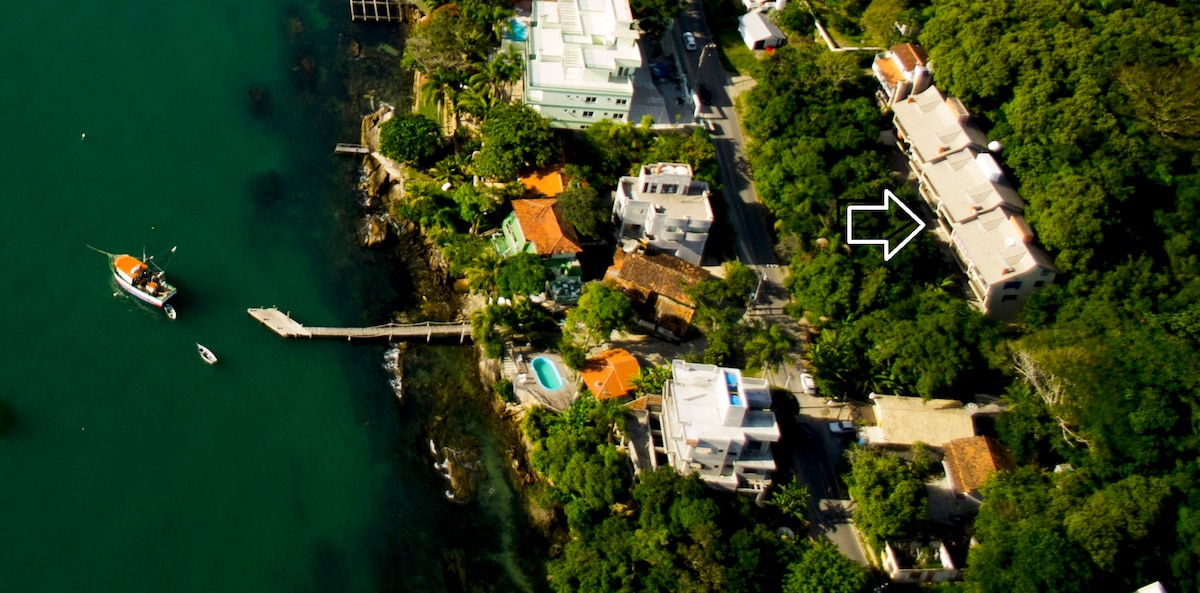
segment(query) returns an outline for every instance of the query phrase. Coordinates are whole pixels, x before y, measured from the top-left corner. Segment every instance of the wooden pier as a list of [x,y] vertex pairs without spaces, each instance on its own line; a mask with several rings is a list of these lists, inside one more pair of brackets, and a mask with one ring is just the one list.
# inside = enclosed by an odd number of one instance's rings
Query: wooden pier
[[350,7],[353,21],[381,21],[390,22],[403,20],[403,12],[398,1],[394,0],[350,0]]
[[461,344],[471,337],[471,324],[466,322],[429,322],[409,324],[390,324],[361,328],[315,327],[307,327],[292,319],[289,315],[273,308],[251,308],[247,310],[250,316],[261,322],[281,337],[287,338],[340,337],[349,340],[386,338],[390,340],[409,340],[421,338],[428,342],[435,338],[457,337]]
[[345,154],[368,154],[372,151],[366,146],[357,144],[339,143],[335,145],[334,153]]

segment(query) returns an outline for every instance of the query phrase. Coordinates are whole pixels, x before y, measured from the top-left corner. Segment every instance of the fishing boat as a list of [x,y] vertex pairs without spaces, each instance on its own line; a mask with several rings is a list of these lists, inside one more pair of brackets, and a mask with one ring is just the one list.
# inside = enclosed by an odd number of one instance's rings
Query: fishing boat
[[109,254],[110,262],[110,267],[114,277],[122,288],[140,300],[157,307],[163,307],[169,299],[175,295],[177,291],[175,287],[166,282],[164,271],[151,263],[152,258],[139,259],[127,254]]
[[163,305],[163,309],[166,314],[169,318],[169,319],[173,320],[177,319],[177,315],[176,311],[172,305],[168,303]]
[[218,360],[215,354],[210,349],[199,343],[196,344],[200,356],[204,362],[211,365],[216,363]]

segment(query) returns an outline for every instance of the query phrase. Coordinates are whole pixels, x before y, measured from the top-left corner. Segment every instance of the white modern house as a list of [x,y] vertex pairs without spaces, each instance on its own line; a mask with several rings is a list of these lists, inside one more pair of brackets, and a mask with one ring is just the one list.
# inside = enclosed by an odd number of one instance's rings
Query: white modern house
[[1034,234],[1023,218],[1025,203],[1008,181],[993,154],[988,152],[986,135],[969,121],[969,114],[957,99],[944,97],[936,87],[931,86],[923,92],[913,94],[892,104],[898,146],[908,154],[910,168],[919,181],[919,191],[935,214],[939,235],[947,242],[967,277],[967,284],[977,305],[991,318],[1009,320],[1015,318],[1028,296],[1053,282],[1058,271],[1049,255],[1034,244]]
[[742,0],[743,5],[748,12],[767,12],[771,10],[778,10],[782,11],[786,6],[788,0]]
[[706,183],[694,180],[691,168],[688,164],[660,163],[642,167],[637,177],[627,176],[620,179],[614,197],[613,216],[617,226],[618,239],[635,239],[643,241],[656,250],[670,254],[695,265],[700,265],[705,245],[714,217],[709,201],[709,188]]
[[738,30],[748,48],[755,50],[761,50],[775,48],[783,45],[786,40],[786,36],[776,25],[765,18],[762,12],[753,11],[739,17],[739,25]]
[[696,473],[709,487],[761,496],[771,482],[771,474],[776,468],[769,444],[780,440],[779,427],[774,413],[770,408],[770,395],[767,380],[746,377],[737,369],[688,362],[672,360],[672,377],[665,385],[659,415],[661,441],[655,443],[656,452],[665,455],[668,463],[682,473]]
[[552,1],[534,0],[526,38],[523,101],[551,121],[553,127],[582,129],[601,119],[627,120],[634,93],[633,73],[642,66],[642,56],[638,46],[639,32],[627,0],[566,0]]

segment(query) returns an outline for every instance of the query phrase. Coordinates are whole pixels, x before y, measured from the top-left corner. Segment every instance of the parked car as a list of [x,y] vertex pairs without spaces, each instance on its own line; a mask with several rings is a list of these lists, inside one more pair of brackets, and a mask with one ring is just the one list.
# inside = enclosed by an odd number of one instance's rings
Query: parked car
[[856,433],[856,427],[852,421],[845,420],[841,421],[830,422],[828,426],[831,433],[841,435],[853,434]]
[[806,394],[812,396],[818,395],[815,381],[812,375],[806,372],[802,372],[800,375],[800,380],[801,390]]
[[682,36],[685,48],[689,51],[694,51],[697,49],[697,45],[695,37],[692,32],[684,32]]
[[712,94],[710,89],[705,84],[698,84],[696,92],[697,96],[701,104],[707,106],[712,104]]

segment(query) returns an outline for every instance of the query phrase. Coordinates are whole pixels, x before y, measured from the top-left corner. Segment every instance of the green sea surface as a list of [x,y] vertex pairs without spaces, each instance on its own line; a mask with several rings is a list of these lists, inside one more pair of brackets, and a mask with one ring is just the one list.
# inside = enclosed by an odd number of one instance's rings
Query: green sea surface
[[[446,501],[422,431],[424,407],[397,403],[381,365],[384,345],[280,339],[246,315],[246,307],[278,305],[309,325],[374,324],[407,297],[384,257],[357,247],[353,230],[360,215],[350,187],[358,175],[351,163],[330,153],[334,142],[356,140],[357,130],[330,114],[344,88],[339,79],[340,33],[353,30],[345,3],[213,0],[193,4],[124,0],[68,6],[5,2],[0,17],[4,83],[0,90],[0,261],[1,403],[11,413],[12,424],[0,440],[0,590],[7,593],[440,591],[458,589],[445,565],[448,552],[494,560],[497,575],[516,551],[513,530],[495,527],[516,517],[509,483],[494,470],[484,491],[502,494],[464,507]],[[176,321],[120,292],[102,255],[86,248],[154,255],[178,288]],[[196,354],[197,341],[213,348],[222,362],[207,367]],[[264,89],[269,101],[254,110],[247,96],[251,88]],[[471,578],[491,578],[476,560]],[[440,356],[465,357],[463,349],[446,348]]]

